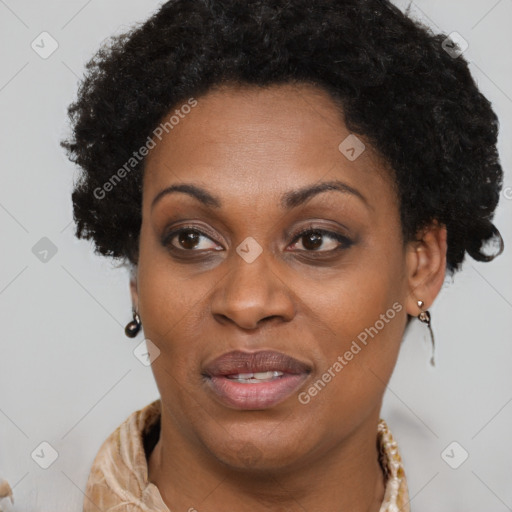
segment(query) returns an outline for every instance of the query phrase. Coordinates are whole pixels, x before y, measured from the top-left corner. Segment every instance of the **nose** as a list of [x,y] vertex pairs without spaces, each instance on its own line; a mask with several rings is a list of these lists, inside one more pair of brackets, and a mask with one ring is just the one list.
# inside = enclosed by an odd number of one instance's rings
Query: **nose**
[[270,321],[277,321],[288,322],[294,317],[295,311],[292,291],[287,285],[283,276],[280,275],[276,264],[272,269],[272,255],[264,251],[255,261],[249,263],[235,253],[231,257],[229,273],[222,279],[213,295],[212,302],[212,314],[217,321],[224,324],[232,323],[245,330],[253,330]]

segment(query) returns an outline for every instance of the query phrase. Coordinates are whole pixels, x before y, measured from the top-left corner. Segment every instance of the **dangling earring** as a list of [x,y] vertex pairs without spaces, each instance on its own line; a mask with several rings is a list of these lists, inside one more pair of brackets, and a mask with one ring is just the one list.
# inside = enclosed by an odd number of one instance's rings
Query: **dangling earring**
[[422,322],[426,324],[429,330],[431,336],[432,346],[432,355],[430,361],[430,365],[435,366],[434,354],[435,350],[435,344],[433,331],[431,325],[431,315],[429,311],[423,311],[424,302],[418,299],[417,304],[421,312],[418,316],[418,319]]
[[133,314],[133,320],[128,323],[125,328],[125,332],[126,336],[132,338],[136,337],[141,328],[141,323],[140,318],[136,310],[132,308]]

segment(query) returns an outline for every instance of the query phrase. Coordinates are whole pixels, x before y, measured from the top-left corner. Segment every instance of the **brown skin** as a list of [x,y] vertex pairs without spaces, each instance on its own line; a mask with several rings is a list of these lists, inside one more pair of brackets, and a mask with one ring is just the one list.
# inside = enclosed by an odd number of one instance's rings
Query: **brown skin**
[[[395,366],[408,315],[419,315],[418,298],[430,308],[442,285],[446,266],[446,229],[434,223],[418,234],[418,241],[402,242],[398,202],[389,170],[370,147],[352,163],[337,148],[349,133],[328,93],[309,85],[260,88],[225,86],[198,98],[198,105],[160,141],[147,157],[144,179],[139,261],[131,288],[133,304],[139,311],[145,334],[162,351],[152,366],[163,404],[161,437],[150,457],[149,476],[172,512],[196,508],[199,512],[240,511],[378,511],[384,494],[384,476],[377,459],[376,434],[383,394]],[[299,390],[277,406],[261,411],[241,411],[221,405],[212,395],[201,376],[201,369],[218,356],[232,350],[279,350],[310,365],[313,370]],[[365,329],[376,322],[396,301],[404,307],[306,406],[298,401],[298,393],[308,390]],[[285,192],[336,179],[360,191],[369,205],[351,193],[328,190],[285,212],[279,202]],[[151,208],[152,199],[165,187],[185,182],[202,187],[221,201],[219,209],[205,204],[183,192],[166,195]],[[310,225],[347,236],[354,244],[336,251],[341,244],[326,234],[315,249],[307,235],[294,241],[294,235]],[[182,245],[176,235],[166,248],[161,241],[171,228],[191,224],[206,234],[195,243]],[[250,265],[234,250],[247,237],[253,237],[264,250]]]

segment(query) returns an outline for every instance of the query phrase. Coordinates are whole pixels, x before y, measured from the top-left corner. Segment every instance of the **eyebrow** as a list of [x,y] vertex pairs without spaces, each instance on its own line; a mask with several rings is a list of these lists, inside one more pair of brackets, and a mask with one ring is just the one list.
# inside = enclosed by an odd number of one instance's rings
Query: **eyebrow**
[[[324,182],[313,185],[306,186],[302,188],[285,193],[281,200],[281,206],[285,209],[291,209],[301,205],[311,198],[321,193],[328,191],[337,191],[357,197],[369,208],[372,208],[365,196],[359,191],[353,187],[339,180],[334,181]],[[153,209],[157,202],[167,195],[174,193],[184,193],[195,198],[203,204],[210,207],[216,208],[220,208],[222,204],[221,200],[204,189],[192,184],[178,184],[167,187],[159,192],[152,201],[151,209]]]

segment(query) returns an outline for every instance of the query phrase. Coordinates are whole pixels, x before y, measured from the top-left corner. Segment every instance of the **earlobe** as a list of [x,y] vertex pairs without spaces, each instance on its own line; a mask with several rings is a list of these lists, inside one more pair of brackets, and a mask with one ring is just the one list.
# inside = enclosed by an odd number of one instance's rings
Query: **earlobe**
[[138,266],[131,266],[130,271],[130,292],[133,309],[138,310],[138,279],[137,274]]
[[412,316],[417,316],[421,313],[418,304],[419,300],[423,301],[425,310],[430,308],[438,294],[444,282],[446,268],[447,234],[446,227],[435,221],[427,227],[422,229],[418,234],[416,240],[409,242],[407,249],[406,259],[409,291],[406,303],[407,313]]
[[132,303],[132,313],[133,319],[125,327],[125,335],[130,338],[136,337],[140,330],[142,325],[140,317],[138,312],[139,308],[138,293],[138,287],[137,266],[130,266],[130,291]]

